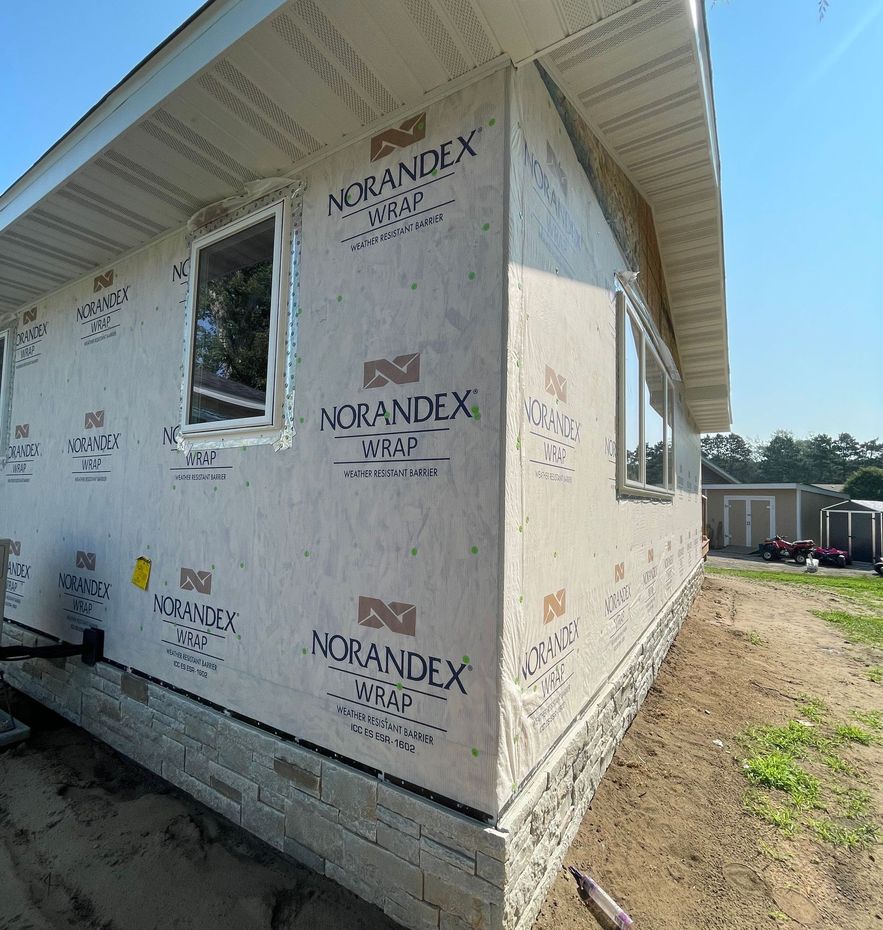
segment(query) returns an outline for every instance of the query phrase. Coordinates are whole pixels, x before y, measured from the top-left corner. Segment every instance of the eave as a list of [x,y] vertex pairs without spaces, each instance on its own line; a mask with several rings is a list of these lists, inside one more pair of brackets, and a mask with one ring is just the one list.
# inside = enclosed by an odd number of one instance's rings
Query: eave
[[659,240],[688,405],[700,431],[721,431],[731,426],[718,155],[704,18],[696,0],[326,0],[213,0],[143,62],[0,197],[0,316],[8,315],[184,223],[199,208],[234,193],[252,178],[291,173],[509,62],[522,67],[537,59],[593,128],[651,206]]

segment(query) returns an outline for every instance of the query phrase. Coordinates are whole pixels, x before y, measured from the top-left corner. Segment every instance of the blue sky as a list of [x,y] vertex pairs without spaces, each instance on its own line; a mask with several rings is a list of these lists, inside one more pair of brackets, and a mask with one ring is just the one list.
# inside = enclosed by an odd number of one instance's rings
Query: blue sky
[[[762,439],[779,427],[799,434],[852,432],[860,440],[883,434],[883,299],[880,285],[883,250],[883,102],[879,65],[883,55],[883,0],[831,0],[826,17],[819,23],[816,0],[719,0],[708,9],[722,169],[734,431]],[[0,67],[0,121],[5,137],[0,150],[0,190],[5,189],[142,58],[202,4],[193,0],[153,0],[149,3],[121,3],[117,0],[45,0],[39,5],[5,2],[0,13],[0,34],[16,37],[5,45]]]

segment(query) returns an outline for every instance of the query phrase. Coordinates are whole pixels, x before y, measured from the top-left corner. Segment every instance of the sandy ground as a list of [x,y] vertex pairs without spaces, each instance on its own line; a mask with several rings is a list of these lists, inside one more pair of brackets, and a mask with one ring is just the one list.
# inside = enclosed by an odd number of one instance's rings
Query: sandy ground
[[[883,928],[883,849],[852,853],[805,839],[783,841],[771,827],[742,812],[741,800],[745,787],[735,735],[754,723],[782,723],[795,714],[795,701],[805,692],[825,700],[834,714],[883,708],[883,686],[866,680],[864,666],[881,661],[808,613],[813,607],[830,607],[834,597],[718,576],[708,578],[657,682],[616,755],[565,862],[587,870],[631,913],[637,927],[658,930],[741,930],[773,926],[772,911],[790,915],[789,925],[831,930],[854,926]],[[388,918],[328,880],[309,873],[44,709],[20,697],[15,711],[35,729],[27,745],[0,753],[0,930],[198,928],[215,930],[393,928]],[[599,926],[562,870],[537,921],[535,930],[594,930]],[[857,747],[849,758],[863,769],[878,812],[883,811],[883,747]],[[753,646],[745,634],[757,631],[766,644]],[[787,851],[784,862],[770,858],[769,849]]]

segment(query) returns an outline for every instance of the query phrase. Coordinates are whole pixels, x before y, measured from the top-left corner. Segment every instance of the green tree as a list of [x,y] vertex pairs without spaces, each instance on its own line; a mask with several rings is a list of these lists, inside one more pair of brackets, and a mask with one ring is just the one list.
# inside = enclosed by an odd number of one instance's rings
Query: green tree
[[765,482],[792,482],[797,480],[797,476],[801,469],[801,450],[792,433],[784,430],[777,430],[767,444],[760,446],[760,459],[758,464],[759,480]]
[[705,435],[701,441],[702,454],[711,462],[741,481],[745,482],[753,480],[756,470],[752,446],[739,433]]
[[834,482],[843,482],[860,464],[862,451],[859,442],[849,433],[840,433],[834,443],[838,464],[838,472]]
[[797,441],[802,453],[800,470],[794,480],[809,483],[833,483],[839,481],[840,466],[839,457],[835,441],[826,434],[817,434],[804,441]]
[[856,471],[847,481],[844,486],[844,492],[850,495],[851,499],[883,501],[883,468],[872,466],[867,466]]

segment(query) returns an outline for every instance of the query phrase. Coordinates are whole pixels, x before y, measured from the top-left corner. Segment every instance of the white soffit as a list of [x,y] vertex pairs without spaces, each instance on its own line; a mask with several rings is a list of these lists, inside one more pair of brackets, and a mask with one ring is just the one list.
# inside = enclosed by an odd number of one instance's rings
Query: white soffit
[[538,58],[608,146],[653,207],[667,278],[689,405],[701,430],[721,430],[729,427],[728,372],[716,152],[703,19],[686,0],[375,0],[214,0],[146,60],[0,198],[0,315],[9,313],[177,227],[201,207],[231,194],[253,178],[292,172],[326,152],[385,125],[509,60],[519,64]]
[[541,63],[590,124],[651,205],[666,278],[688,405],[701,431],[722,431],[730,428],[729,377],[718,156],[704,24],[698,9],[683,0],[640,0],[541,57]]

